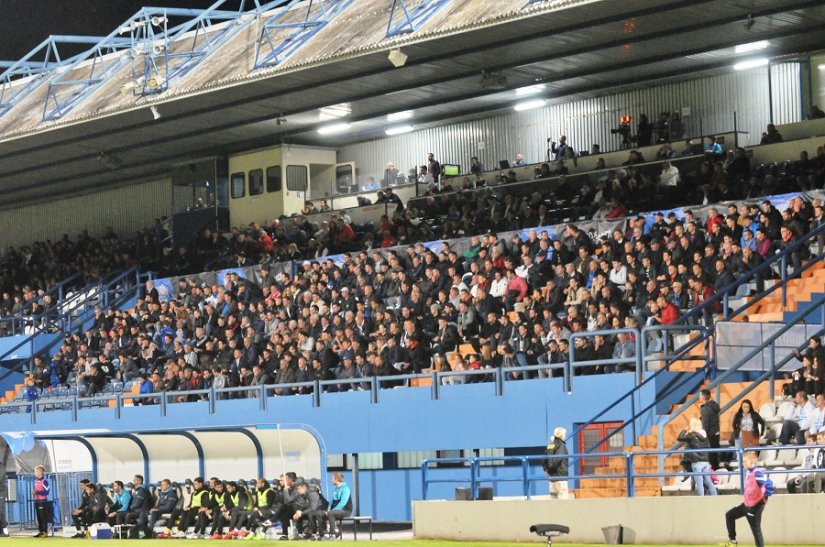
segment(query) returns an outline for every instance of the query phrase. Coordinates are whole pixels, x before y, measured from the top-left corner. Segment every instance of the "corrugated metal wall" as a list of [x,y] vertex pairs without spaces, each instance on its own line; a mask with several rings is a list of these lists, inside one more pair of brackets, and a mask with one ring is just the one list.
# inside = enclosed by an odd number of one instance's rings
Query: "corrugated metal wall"
[[[619,135],[611,135],[610,129],[617,127],[620,115],[631,114],[634,126],[640,113],[646,113],[653,123],[663,111],[677,111],[686,113],[683,118],[688,136],[733,130],[736,111],[738,130],[750,132],[750,144],[757,143],[770,118],[767,68],[757,68],[689,81],[665,84],[645,89],[596,98],[557,104],[526,112],[510,112],[486,118],[418,131],[399,136],[346,146],[339,150],[338,161],[355,161],[360,177],[375,176],[380,178],[386,162],[393,161],[399,169],[407,170],[414,166],[426,164],[426,154],[431,150],[442,163],[459,163],[467,171],[470,157],[477,155],[488,168],[496,167],[500,159],[513,159],[518,152],[524,153],[531,163],[545,160],[548,138],[555,140],[562,134],[567,135],[569,143],[579,150],[590,149],[592,144],[599,143],[604,151],[618,149],[621,141]],[[798,64],[787,63],[771,67],[774,104],[774,122],[778,124],[800,121],[800,81]]]
[[[793,123],[802,119],[802,94],[800,85],[801,79],[801,66],[797,61],[790,63],[783,63],[771,66],[772,88],[772,102],[773,120],[775,124]],[[785,85],[786,82],[796,82],[798,85]]]
[[18,246],[36,241],[55,240],[65,233],[74,238],[84,229],[92,235],[102,235],[110,225],[117,235],[124,237],[151,226],[156,218],[173,213],[171,178],[131,185],[84,195],[76,196],[0,212],[0,240],[3,253],[10,246]]

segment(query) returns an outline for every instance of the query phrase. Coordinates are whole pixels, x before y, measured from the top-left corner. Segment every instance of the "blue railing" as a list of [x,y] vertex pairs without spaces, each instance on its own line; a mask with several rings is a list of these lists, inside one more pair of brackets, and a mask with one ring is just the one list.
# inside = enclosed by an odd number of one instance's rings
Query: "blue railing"
[[[705,389],[712,390],[737,371],[745,364],[768,347],[772,348],[771,354],[775,357],[775,346],[777,341],[797,324],[802,322],[804,318],[825,306],[825,295],[813,301],[809,307],[796,317],[794,321],[782,327],[732,366],[718,376],[707,385]],[[658,447],[663,448],[665,427],[696,403],[700,397],[698,393],[690,397],[675,411],[659,424]],[[790,360],[790,354],[777,363],[773,362],[768,372],[770,377],[774,376],[776,372]],[[748,392],[750,392],[760,380],[752,383]],[[803,349],[808,343],[804,342],[796,348]],[[825,329],[820,329],[819,333],[825,332]]]
[[[739,484],[733,489],[740,491],[745,478],[744,455],[749,452],[759,453],[764,451],[789,450],[797,451],[797,446],[784,447],[757,447],[742,449],[735,447],[675,450],[646,450],[630,452],[602,452],[594,454],[580,453],[565,455],[544,455],[432,458],[423,459],[420,466],[422,485],[422,499],[427,500],[429,496],[429,486],[435,484],[457,484],[468,485],[473,499],[478,499],[479,487],[483,484],[494,484],[502,482],[521,482],[523,497],[531,499],[531,484],[536,483],[546,483],[552,478],[535,472],[536,467],[547,460],[568,459],[569,469],[579,469],[582,460],[605,457],[622,458],[623,468],[622,473],[588,474],[573,472],[564,477],[552,477],[559,480],[580,481],[599,479],[618,479],[624,481],[625,497],[636,497],[636,479],[658,478],[660,485],[669,477],[685,478],[703,476],[711,473],[686,471],[682,470],[666,472],[661,469],[657,472],[647,473],[636,471],[637,457],[656,456],[662,461],[673,455],[681,456],[692,453],[734,453],[738,467],[737,471],[714,470],[713,474],[719,477],[739,477]],[[458,470],[464,468],[468,473],[466,477],[430,478],[429,467],[447,464]],[[769,474],[802,474],[822,471],[817,468],[796,467],[792,469],[762,469]],[[496,476],[483,476],[481,471],[488,467],[482,464],[501,462],[502,465],[495,465]],[[825,445],[807,445],[798,448],[814,449],[825,448]]]
[[[0,362],[11,359],[20,350],[32,345],[38,336],[54,331],[55,338],[38,350],[37,354],[44,354],[49,352],[56,344],[62,340],[62,336],[56,336],[80,327],[93,316],[94,308],[98,306],[103,307],[114,307],[122,304],[134,294],[142,279],[141,273],[135,267],[123,272],[112,274],[102,279],[96,284],[88,286],[69,299],[61,301],[58,305],[59,313],[55,316],[49,315],[50,321],[46,324],[41,324],[37,330],[0,355]],[[18,363],[17,365],[6,370],[0,377],[0,381],[15,373],[19,372],[25,367],[25,363]]]
[[[636,424],[638,419],[651,410],[660,400],[672,394],[683,385],[679,383],[672,383],[658,394],[654,401],[640,410],[636,410],[636,400],[644,387],[652,385],[661,374],[669,371],[670,364],[675,361],[684,358],[693,346],[688,343],[688,349],[680,349],[666,361],[664,366],[643,380],[643,365],[649,361],[662,360],[667,356],[661,354],[647,355],[647,333],[663,332],[665,340],[668,334],[677,331],[684,332],[699,331],[702,339],[707,340],[707,329],[700,325],[684,325],[682,326],[656,326],[644,327],[641,332],[636,334],[641,349],[637,352],[637,385],[573,431],[569,438],[576,438],[580,432],[600,419],[612,410],[629,399],[631,403],[631,418],[623,422],[621,426],[613,430],[597,443],[590,447],[587,451],[593,451],[631,424],[634,445],[638,439]],[[704,372],[696,371],[689,376],[688,382],[701,375],[700,382],[704,379]],[[706,344],[705,352],[701,358],[708,362],[711,358]],[[571,361],[574,359],[573,350],[571,345]],[[588,336],[584,332],[579,336]],[[639,340],[643,337],[644,341]]]
[[[811,240],[825,233],[825,223],[816,228],[798,239],[786,249],[784,249],[752,270],[716,292],[713,296],[698,306],[691,309],[678,320],[679,324],[701,318],[705,311],[716,303],[721,300],[723,318],[727,320],[744,312],[754,304],[778,290],[782,290],[782,306],[787,305],[787,281],[792,278],[801,276],[801,274],[825,258],[825,249],[820,249],[817,255],[811,256],[799,271],[788,274],[788,256],[804,246],[809,246]],[[766,273],[773,273],[773,266],[779,265],[780,282],[762,292],[735,310],[730,310],[729,301],[731,297],[735,296],[735,290],[741,285],[749,282]]]

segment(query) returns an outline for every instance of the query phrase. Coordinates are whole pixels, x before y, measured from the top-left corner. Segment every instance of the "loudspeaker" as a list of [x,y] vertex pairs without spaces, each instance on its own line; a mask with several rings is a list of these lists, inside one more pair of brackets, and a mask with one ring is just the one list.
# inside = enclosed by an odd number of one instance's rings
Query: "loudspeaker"
[[[471,501],[472,499],[470,488],[455,488],[455,499],[461,501]],[[492,487],[479,487],[477,500],[492,500],[493,498]]]

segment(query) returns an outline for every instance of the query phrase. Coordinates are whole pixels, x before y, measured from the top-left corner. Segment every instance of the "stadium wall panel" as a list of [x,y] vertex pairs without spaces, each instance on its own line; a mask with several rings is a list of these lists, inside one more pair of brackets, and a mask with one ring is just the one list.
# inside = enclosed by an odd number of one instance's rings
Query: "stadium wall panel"
[[[387,161],[392,161],[404,173],[412,167],[426,164],[427,152],[433,152],[441,163],[460,163],[463,172],[469,172],[470,157],[478,156],[488,169],[497,168],[499,160],[507,159],[512,162],[517,153],[524,153],[529,164],[545,161],[548,137],[558,142],[559,135],[567,134],[569,143],[579,150],[589,150],[597,142],[604,152],[620,148],[620,137],[609,132],[618,126],[620,115],[631,114],[634,134],[639,115],[645,112],[654,124],[661,112],[682,112],[687,136],[727,132],[734,130],[734,111],[737,117],[737,130],[750,133],[750,144],[757,144],[770,119],[768,68],[760,68],[681,82],[667,83],[651,82],[648,88],[583,100],[572,97],[543,108],[522,112],[506,112],[478,120],[464,121],[377,140],[345,146],[339,150],[338,161],[355,161],[362,179],[372,175],[380,180]],[[790,123],[801,120],[800,68],[798,63],[784,63],[770,67],[775,124]]]
[[73,239],[83,230],[87,230],[91,236],[103,236],[110,225],[118,236],[133,237],[135,232],[151,227],[155,219],[173,213],[173,196],[171,179],[160,179],[39,203],[0,211],[0,230],[3,246],[21,246],[35,241],[56,240],[67,234]]
[[[633,374],[574,377],[572,393],[568,394],[563,390],[561,378],[505,382],[503,395],[495,396],[495,383],[443,387],[437,400],[431,399],[431,388],[381,389],[378,394],[379,403],[371,403],[369,391],[322,394],[320,407],[313,407],[311,395],[268,398],[268,409],[262,412],[259,399],[222,400],[216,401],[216,414],[210,414],[205,403],[169,404],[167,416],[162,418],[159,405],[122,408],[120,420],[116,418],[115,409],[80,409],[77,422],[72,421],[70,411],[38,412],[34,426],[28,413],[0,415],[0,432],[30,431],[50,438],[64,430],[67,435],[81,435],[84,430],[113,437],[123,434],[221,429],[245,426],[271,428],[273,424],[305,424],[317,431],[329,455],[494,448],[508,449],[544,447],[554,427],[561,425],[571,431],[633,386]],[[362,513],[386,520],[407,520],[411,518],[409,500],[421,497],[420,471],[416,468],[400,469],[387,466],[382,469],[365,469],[361,476]],[[107,445],[112,461],[97,463],[109,478],[128,469],[131,475],[144,464],[132,441],[124,439],[125,446]],[[619,405],[604,416],[606,422],[620,421],[630,414],[630,403]],[[519,483],[503,483],[496,491],[496,495],[518,495]],[[465,469],[434,469],[435,474],[460,478],[468,476]],[[453,497],[454,488],[460,484],[432,487],[432,495]],[[191,465],[175,477],[170,461],[161,471],[177,481],[193,471]],[[642,391],[637,404],[644,406],[652,403],[655,387]],[[649,413],[639,424],[639,433],[648,432],[655,416]],[[248,456],[239,454],[237,465],[248,467]],[[543,483],[534,486],[536,493],[545,491]],[[223,457],[220,465],[226,467],[231,459]],[[150,462],[149,471],[156,467]]]
[[[624,533],[623,544],[675,544],[698,545],[715,544],[726,540],[725,511],[741,503],[740,495],[718,496],[672,496],[653,498],[634,498],[550,500],[437,501],[413,502],[414,533],[416,538],[451,539],[465,541],[499,541],[507,543],[542,540],[528,530],[531,525],[545,523],[562,524],[570,527],[570,535],[558,539],[558,543],[568,542],[602,544],[604,540],[602,527],[622,524]],[[774,495],[763,512],[762,529],[767,544],[778,545],[822,544],[821,520],[817,518],[825,512],[825,496],[814,494]],[[737,520],[737,534],[740,544],[753,545],[752,535],[745,518]]]

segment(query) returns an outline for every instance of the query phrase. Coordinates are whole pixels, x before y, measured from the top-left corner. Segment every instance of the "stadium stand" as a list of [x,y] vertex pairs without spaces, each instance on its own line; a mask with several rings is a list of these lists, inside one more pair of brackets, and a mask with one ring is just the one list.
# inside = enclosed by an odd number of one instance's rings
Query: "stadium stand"
[[[766,425],[756,438],[761,463],[782,492],[821,490],[809,471],[817,449],[802,447],[788,423],[801,422],[794,409],[818,401],[825,358],[818,333],[805,354],[796,354],[803,367],[782,377],[717,368],[718,323],[802,323],[825,284],[825,191],[825,145],[815,121],[771,129],[758,146],[738,146],[739,131],[685,138],[683,133],[643,137],[642,121],[632,148],[605,153],[558,152],[554,141],[545,162],[511,167],[504,159],[499,169],[433,179],[432,165],[424,167],[415,198],[401,199],[387,183],[376,183],[376,204],[359,195],[360,206],[381,205],[385,214],[378,221],[353,222],[357,209],[316,207],[305,198],[303,210],[222,230],[211,227],[176,245],[161,221],[130,239],[108,234],[29,243],[0,257],[0,336],[52,335],[57,343],[26,358],[25,380],[6,393],[0,414],[54,413],[115,407],[161,406],[208,401],[211,413],[217,400],[313,397],[313,407],[321,393],[371,392],[370,403],[378,402],[377,389],[430,387],[435,394],[441,386],[561,379],[569,395],[573,376],[623,375],[636,381],[629,398],[661,370],[681,374],[692,384],[678,396],[656,399],[664,419],[636,436],[637,408],[621,426],[635,429],[619,449],[626,455],[590,456],[589,474],[572,492],[575,498],[683,495],[692,491],[676,438],[698,414],[690,394],[705,386],[715,390],[721,410],[722,469],[715,478],[721,493],[742,490],[734,416],[744,396]],[[111,520],[118,533],[138,537],[275,538],[269,530],[286,536],[293,510],[303,506],[315,516],[295,519],[307,540],[324,536],[316,481],[295,481],[301,500],[289,502],[277,480],[271,486],[283,511],[256,512],[271,484],[227,482],[230,493],[244,490],[248,505],[224,504],[223,483],[210,485],[210,515],[190,522],[183,499],[193,494],[190,480],[175,476],[176,482],[148,486],[156,507],[173,492],[178,502],[164,511]],[[81,318],[71,300],[117,275],[134,277],[132,272],[151,272],[128,305],[121,286],[118,303],[91,308],[86,297]],[[813,447],[819,431],[810,420],[799,426]],[[77,533],[100,519],[90,507]],[[372,517],[346,515],[345,522],[372,522]],[[106,485],[93,485],[92,490],[114,497]],[[527,498],[529,463],[522,461]],[[333,520],[328,536],[342,537]],[[594,446],[611,441],[603,434]]]

